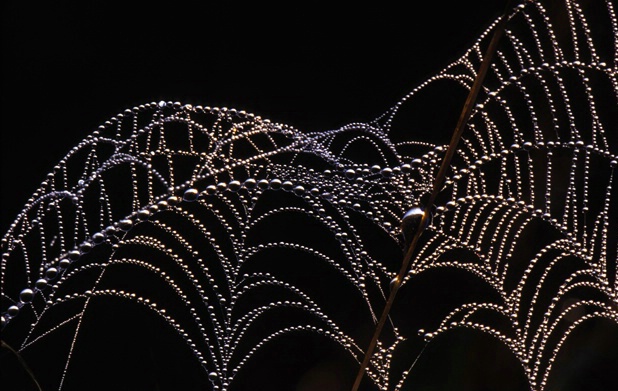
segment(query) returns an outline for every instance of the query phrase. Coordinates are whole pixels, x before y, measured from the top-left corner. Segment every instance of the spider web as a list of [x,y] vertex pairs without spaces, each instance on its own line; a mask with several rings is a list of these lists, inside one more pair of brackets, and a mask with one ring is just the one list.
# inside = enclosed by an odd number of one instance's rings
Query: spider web
[[[2,239],[2,339],[19,352],[45,388],[64,390],[78,387],[84,373],[140,373],[138,367],[121,368],[114,363],[133,337],[159,341],[180,364],[175,370],[203,389],[250,389],[261,382],[282,390],[284,378],[303,389],[314,383],[320,360],[346,376],[336,379],[347,388],[359,365],[406,249],[400,220],[408,210],[424,205],[448,145],[439,130],[445,118],[457,113],[474,80],[495,22],[461,58],[424,82],[375,120],[319,132],[305,132],[240,110],[165,102],[143,104],[113,116],[74,148],[51,171]],[[601,335],[599,362],[611,366],[618,338],[617,201],[612,185],[618,158],[616,61],[618,25],[613,2],[564,2],[550,7],[541,2],[527,2],[511,10],[505,32],[426,228],[363,381],[368,390],[428,389],[422,358],[464,336],[505,359],[500,374],[514,381],[501,389],[565,389],[570,367],[568,356],[582,334],[590,341]],[[434,121],[436,128],[419,128]]]

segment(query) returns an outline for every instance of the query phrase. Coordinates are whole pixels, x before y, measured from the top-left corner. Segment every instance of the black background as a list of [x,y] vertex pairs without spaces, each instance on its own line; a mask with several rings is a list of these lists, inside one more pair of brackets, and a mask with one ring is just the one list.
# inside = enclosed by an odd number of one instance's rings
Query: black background
[[[359,3],[344,6],[334,3],[299,2],[243,4],[236,2],[129,2],[86,1],[76,2],[55,1],[37,2],[7,0],[2,2],[1,167],[1,190],[0,228],[3,234],[52,167],[74,146],[107,119],[128,108],[153,101],[168,100],[201,105],[233,107],[308,131],[331,129],[356,121],[369,121],[385,111],[416,86],[462,55],[501,12],[506,2],[493,0]],[[439,380],[443,375],[485,365],[495,369],[502,365],[492,357],[473,349],[461,353],[462,357],[476,357],[480,362],[459,363],[458,367],[431,372],[428,363],[422,364],[430,379]],[[139,336],[139,314],[125,313],[127,321],[117,335]],[[609,374],[601,367],[581,380],[583,389],[601,373]],[[95,363],[79,362],[83,371],[97,373]],[[167,372],[183,376],[180,367]],[[603,340],[596,339],[595,346],[603,345]],[[154,381],[153,389],[163,385]]]
[[496,0],[358,3],[353,6],[337,6],[333,3],[293,2],[275,4],[227,2],[129,2],[81,1],[28,2],[8,0],[2,3],[2,65],[1,106],[2,152],[1,229],[3,233],[53,166],[74,146],[108,118],[133,106],[164,99],[206,106],[233,107],[308,131],[333,129],[351,122],[372,120],[417,85],[460,56],[502,11],[505,2]]

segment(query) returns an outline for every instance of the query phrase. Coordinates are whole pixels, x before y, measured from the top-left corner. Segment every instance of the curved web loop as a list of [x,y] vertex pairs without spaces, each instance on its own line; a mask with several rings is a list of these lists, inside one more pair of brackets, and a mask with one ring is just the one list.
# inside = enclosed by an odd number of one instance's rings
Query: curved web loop
[[[305,132],[239,110],[163,102],[140,105],[113,116],[74,148],[54,167],[2,239],[2,338],[30,363],[34,375],[51,390],[73,388],[92,341],[110,332],[114,311],[141,313],[194,362],[203,389],[241,389],[267,356],[294,353],[294,341],[325,347],[350,369],[351,383],[400,266],[408,233],[401,231],[401,217],[413,207],[423,207],[449,140],[436,131],[451,98],[459,106],[472,85],[494,23],[462,57],[414,89],[376,120],[313,133]],[[618,227],[615,173],[618,159],[616,54],[618,24],[613,2],[567,2],[551,7],[532,0],[514,8],[439,196],[401,286],[401,291],[366,371],[365,386],[381,390],[403,390],[419,381],[414,367],[425,349],[459,331],[485,335],[504,350],[530,390],[545,390],[553,380],[565,348],[589,324],[618,324],[617,236]],[[436,129],[416,128],[428,118],[436,123]],[[432,308],[420,304],[433,294]]]

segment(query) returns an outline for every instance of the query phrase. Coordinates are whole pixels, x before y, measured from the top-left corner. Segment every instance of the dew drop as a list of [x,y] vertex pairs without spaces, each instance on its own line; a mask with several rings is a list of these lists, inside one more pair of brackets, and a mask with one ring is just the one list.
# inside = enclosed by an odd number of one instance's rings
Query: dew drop
[[31,289],[27,288],[23,290],[20,293],[19,298],[20,296],[20,301],[24,303],[29,303],[33,300],[34,296],[34,292]]
[[186,190],[183,195],[183,200],[190,202],[195,201],[198,197],[199,193],[197,189],[191,188],[190,188]]
[[233,192],[237,192],[241,187],[242,186],[240,182],[238,180],[234,180],[228,183],[228,189]]
[[271,189],[276,190],[280,189],[282,184],[281,180],[277,179],[272,179],[269,183],[270,190]]
[[45,275],[48,279],[52,279],[56,277],[58,273],[58,270],[55,268],[53,267],[46,270]]
[[417,230],[420,228],[424,230],[430,223],[431,219],[431,213],[427,216],[424,223],[422,227],[420,227],[421,222],[423,218],[424,213],[424,209],[419,206],[415,206],[406,212],[403,217],[401,223],[401,231],[405,241],[406,247],[409,246]]
[[105,236],[103,233],[99,232],[96,232],[92,237],[93,242],[96,244],[100,244],[104,242],[105,240]]
[[7,312],[9,316],[14,317],[19,313],[19,307],[15,305],[11,305],[13,306],[8,307]]
[[48,283],[46,279],[42,278],[40,279],[39,279],[35,282],[35,286],[36,288],[41,290],[45,288],[46,287]]
[[265,179],[262,179],[257,182],[257,186],[261,189],[265,190],[266,189],[269,187],[269,181]]
[[245,188],[249,189],[253,189],[256,185],[257,184],[256,180],[252,178],[249,178],[245,180],[243,184]]
[[120,230],[125,231],[125,232],[130,230],[133,226],[133,221],[130,219],[123,219],[118,222],[118,226]]

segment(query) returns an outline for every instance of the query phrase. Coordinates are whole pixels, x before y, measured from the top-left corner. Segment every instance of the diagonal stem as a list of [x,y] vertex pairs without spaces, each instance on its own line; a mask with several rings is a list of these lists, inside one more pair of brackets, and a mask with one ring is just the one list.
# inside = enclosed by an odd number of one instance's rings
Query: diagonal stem
[[508,20],[507,16],[512,0],[508,0],[506,8],[497,24],[491,40],[474,81],[473,85],[466,100],[450,142],[434,182],[433,188],[427,203],[424,207],[424,212],[403,260],[400,270],[392,285],[390,293],[363,360],[351,391],[358,391],[361,382],[388,316],[398,290],[404,278],[418,241],[422,234],[429,217],[427,211],[431,210],[436,199],[443,186],[449,166],[465,127],[468,121],[485,77],[498,44],[504,32]]
[[19,363],[23,368],[26,372],[38,391],[43,391],[35,376],[33,372],[19,352],[14,349],[3,340],[1,340],[1,347],[6,349],[14,355],[17,359]]

